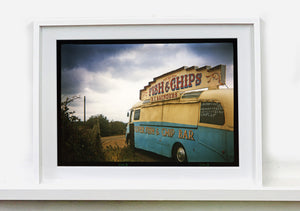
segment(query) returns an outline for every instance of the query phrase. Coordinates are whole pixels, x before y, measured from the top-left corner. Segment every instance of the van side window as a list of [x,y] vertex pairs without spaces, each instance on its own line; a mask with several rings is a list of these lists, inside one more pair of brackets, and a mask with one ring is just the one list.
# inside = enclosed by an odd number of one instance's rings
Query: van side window
[[224,112],[223,108],[221,104],[216,102],[203,102],[201,103],[200,118],[200,123],[206,123],[211,124],[222,125],[225,123],[225,119]]
[[134,116],[134,120],[139,120],[140,118],[140,109],[136,110],[135,109]]

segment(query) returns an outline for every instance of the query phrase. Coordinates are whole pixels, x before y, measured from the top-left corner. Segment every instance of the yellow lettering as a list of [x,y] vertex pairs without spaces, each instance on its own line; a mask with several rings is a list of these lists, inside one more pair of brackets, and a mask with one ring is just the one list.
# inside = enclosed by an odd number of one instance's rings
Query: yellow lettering
[[188,138],[187,131],[185,129],[184,132],[183,138],[186,139]]
[[138,133],[144,133],[144,127],[140,126],[136,126],[135,128],[135,132]]
[[175,135],[175,131],[176,130],[172,129],[172,136],[170,137],[173,137]]
[[171,129],[167,129],[166,131],[166,135],[169,136],[169,130]]
[[183,138],[182,134],[182,130],[180,128],[179,131],[178,138],[182,139]]
[[175,130],[173,129],[169,129],[169,134],[168,135],[169,137],[173,137],[174,133],[175,135]]
[[155,129],[155,128],[150,127],[146,127],[146,133],[150,135],[154,135]]
[[194,134],[192,130],[190,130],[189,133],[189,138],[188,139],[190,140],[194,140],[194,136],[193,138]]
[[166,129],[164,127],[162,130],[162,135],[164,136],[168,135],[166,133]]
[[162,128],[161,132],[163,136],[173,137],[175,133],[175,130],[174,129],[170,129]]

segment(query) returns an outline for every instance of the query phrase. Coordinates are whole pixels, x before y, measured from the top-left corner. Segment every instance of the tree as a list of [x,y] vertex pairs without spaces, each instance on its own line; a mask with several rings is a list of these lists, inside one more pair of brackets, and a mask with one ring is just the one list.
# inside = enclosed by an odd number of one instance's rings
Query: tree
[[74,111],[70,111],[69,107],[71,103],[75,100],[79,99],[78,95],[67,99],[61,103],[61,107],[60,114],[58,143],[59,153],[59,162],[62,164],[74,163],[83,162],[100,162],[104,160],[103,150],[102,148],[100,131],[98,125],[94,123],[91,127],[84,123],[76,116]]
[[126,126],[126,124],[122,122],[118,121],[109,121],[106,116],[105,116],[101,114],[99,115],[92,116],[88,119],[87,124],[88,128],[92,128],[95,124],[99,123],[99,124],[101,131],[101,137],[111,136],[116,135],[121,135],[125,134]]

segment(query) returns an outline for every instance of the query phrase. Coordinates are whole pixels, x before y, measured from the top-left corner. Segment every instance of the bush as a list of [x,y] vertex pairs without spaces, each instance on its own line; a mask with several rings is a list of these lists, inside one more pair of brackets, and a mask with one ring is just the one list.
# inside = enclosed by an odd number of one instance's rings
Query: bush
[[75,116],[75,112],[69,110],[69,105],[79,97],[71,97],[73,98],[68,98],[64,101],[61,104],[60,118],[58,142],[59,156],[59,164],[66,165],[74,163],[91,162],[103,162],[104,158],[102,146],[101,141],[100,129],[99,124],[96,123],[91,126],[84,123],[79,118]]

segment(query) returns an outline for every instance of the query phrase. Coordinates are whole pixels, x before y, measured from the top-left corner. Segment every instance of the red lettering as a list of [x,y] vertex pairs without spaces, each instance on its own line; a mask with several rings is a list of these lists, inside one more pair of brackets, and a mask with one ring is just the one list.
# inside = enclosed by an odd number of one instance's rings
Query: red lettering
[[166,82],[165,87],[165,91],[168,92],[169,90],[169,82]]
[[196,83],[195,81],[196,86],[200,85],[201,83],[202,73],[198,73],[196,76]]
[[172,78],[171,83],[171,90],[174,91],[175,89],[175,78]]
[[195,75],[193,74],[189,74],[189,87],[192,87],[192,81],[193,83],[195,79]]
[[162,82],[158,84],[158,94],[163,93],[164,93],[164,82]]
[[154,87],[154,95],[157,95],[157,91],[158,93],[157,88],[157,83]]
[[183,85],[184,81],[184,77],[183,74],[180,78],[182,79],[179,81],[179,77],[176,77],[177,84],[176,85],[176,89],[179,90],[179,82],[181,85],[181,89],[183,89],[184,85],[183,87],[184,83]]
[[185,77],[185,88],[189,88],[188,87],[187,80],[188,82],[187,78],[188,80],[188,75],[183,76]]

